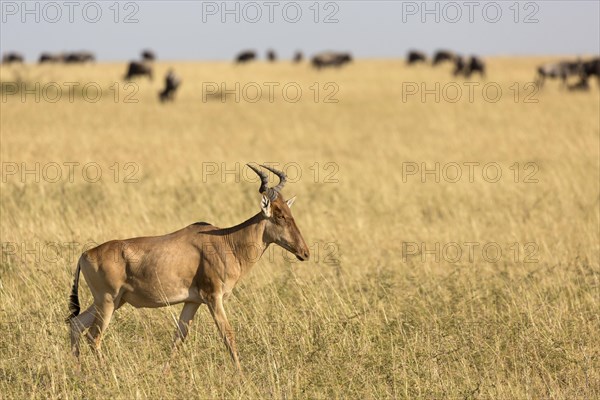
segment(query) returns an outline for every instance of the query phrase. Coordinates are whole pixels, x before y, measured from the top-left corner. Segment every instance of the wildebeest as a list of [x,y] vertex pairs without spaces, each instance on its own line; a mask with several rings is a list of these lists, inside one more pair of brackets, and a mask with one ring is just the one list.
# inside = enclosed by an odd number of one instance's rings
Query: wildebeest
[[77,51],[79,52],[75,52],[67,53],[67,54],[63,56],[63,61],[66,63],[78,63],[93,62],[95,61],[95,57],[93,53],[85,51]]
[[419,62],[426,62],[427,58],[425,54],[421,52],[414,50],[412,50],[408,52],[406,63],[410,65]]
[[303,58],[303,55],[301,51],[297,51],[294,56],[293,61],[294,63],[298,63],[302,62]]
[[600,85],[600,57],[598,57],[593,59],[586,61],[582,63],[582,73],[587,77],[589,77],[595,75],[598,80],[598,81]]
[[128,66],[127,72],[124,78],[125,80],[129,80],[134,77],[139,76],[147,76],[151,80],[153,79],[153,75],[152,66],[145,62],[131,61]]
[[589,89],[588,76],[583,74],[580,78],[579,82],[567,86],[568,91],[588,91]]
[[247,50],[242,52],[237,55],[236,60],[237,63],[244,63],[255,60],[257,56],[256,52],[254,51]]
[[182,81],[174,74],[173,70],[169,70],[165,78],[165,87],[159,94],[159,98],[161,102],[169,101],[173,101],[175,93],[180,85]]
[[580,60],[573,62],[567,61],[563,61],[555,63],[549,63],[542,65],[537,68],[538,77],[537,78],[537,83],[539,87],[542,87],[546,78],[557,79],[561,79],[563,86],[566,86],[568,77],[571,76],[582,76],[584,70],[582,62]]
[[453,61],[455,60],[455,56],[453,52],[445,50],[440,50],[435,53],[433,58],[432,61],[432,65],[436,65],[442,62],[447,61]]
[[142,51],[141,56],[142,60],[147,61],[155,61],[156,59],[156,55],[152,50],[146,49]]
[[352,57],[350,53],[323,52],[316,55],[312,58],[312,65],[318,69],[326,67],[340,67],[347,63],[352,62]]
[[15,52],[8,52],[3,55],[2,59],[2,63],[4,64],[19,63],[23,63],[24,61],[24,57],[22,54]]
[[273,62],[276,61],[276,54],[274,50],[268,50],[266,54],[267,58],[267,59],[269,62]]
[[456,55],[454,58],[454,68],[453,75],[456,76],[465,74],[465,71],[467,67],[463,57],[460,55]]
[[63,62],[65,59],[66,55],[61,53],[62,54],[56,54],[45,52],[40,55],[39,59],[39,63],[52,63]]
[[469,78],[472,74],[476,72],[480,74],[482,77],[485,76],[485,64],[482,59],[476,56],[471,56],[468,63],[466,65],[464,69],[464,74],[466,78]]

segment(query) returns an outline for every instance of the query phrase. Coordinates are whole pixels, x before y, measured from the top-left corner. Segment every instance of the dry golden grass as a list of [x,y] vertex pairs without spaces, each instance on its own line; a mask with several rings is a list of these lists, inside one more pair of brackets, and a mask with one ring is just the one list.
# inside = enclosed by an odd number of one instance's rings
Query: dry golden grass
[[[3,176],[1,191],[0,338],[0,398],[413,398],[590,399],[600,396],[599,363],[599,90],[595,81],[589,93],[566,93],[553,81],[533,97],[538,103],[524,103],[524,84],[532,80],[537,59],[490,59],[487,81],[500,83],[504,93],[497,103],[486,102],[476,88],[474,101],[434,102],[432,94],[423,103],[417,95],[403,102],[403,82],[450,83],[450,67],[406,67],[402,61],[359,61],[341,70],[319,71],[286,63],[234,66],[227,63],[158,63],[154,82],[139,80],[138,104],[114,102],[109,88],[125,72],[122,64],[2,67],[1,82],[99,82],[104,96],[95,104],[78,97],[53,103],[10,95],[0,103]],[[206,308],[200,308],[188,340],[167,377],[162,375],[180,305],[156,310],[124,308],[117,311],[102,344],[107,361],[101,366],[85,346],[79,375],[69,353],[67,326],[63,322],[75,263],[84,243],[167,233],[202,219],[220,226],[232,226],[259,211],[258,184],[231,175],[203,177],[203,164],[232,167],[249,161],[295,163],[302,168],[302,177],[285,188],[285,195],[299,195],[293,211],[312,253],[311,262],[288,262],[280,249],[261,260],[225,305],[236,334],[246,381],[241,385]],[[280,90],[271,104],[265,96],[256,103],[203,99],[202,82],[226,82],[231,89],[235,82],[297,82],[304,91],[299,103],[284,102]],[[477,167],[472,184],[465,176],[457,183],[401,175],[403,163],[497,162],[504,173],[498,184],[485,181]],[[73,184],[64,177],[60,182],[34,182],[35,176],[5,175],[12,162],[32,168],[35,163],[98,162],[103,174],[101,182],[87,183],[77,166]],[[453,243],[480,242],[472,262],[465,253],[456,263],[430,254],[405,257],[408,243],[425,243],[428,249]],[[156,99],[165,72],[172,65],[184,81],[175,103],[162,105]],[[338,103],[313,102],[312,83],[336,82]],[[495,242],[504,250],[498,263],[483,259],[480,247]],[[538,183],[523,183],[527,162],[536,163]],[[127,162],[138,165],[137,183],[124,183]],[[337,183],[325,182],[327,162],[335,163]],[[536,262],[525,263],[528,242],[534,244]],[[79,288],[83,307],[91,301],[85,283]],[[516,103],[510,87],[518,81],[523,92]],[[510,167],[518,161],[522,173],[516,184]],[[116,184],[111,167],[118,161],[121,174]],[[72,255],[64,243],[79,242]],[[319,162],[319,179],[310,168]]]

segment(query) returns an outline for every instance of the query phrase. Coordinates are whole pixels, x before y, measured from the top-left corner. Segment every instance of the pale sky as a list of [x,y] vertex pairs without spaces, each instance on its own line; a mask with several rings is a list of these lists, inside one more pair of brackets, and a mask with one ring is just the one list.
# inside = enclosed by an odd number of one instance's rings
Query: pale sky
[[579,55],[600,53],[600,4],[599,0],[581,1],[366,1],[362,0],[326,1],[164,1],[160,0],[128,1],[12,1],[0,0],[0,51],[20,51],[28,61],[36,61],[42,51],[58,52],[84,49],[93,51],[100,61],[125,60],[137,58],[141,49],[152,48],[162,60],[231,60],[241,49],[256,49],[262,56],[267,48],[273,48],[280,57],[288,58],[298,49],[309,55],[322,50],[350,50],[356,57],[394,58],[403,57],[408,49],[414,48],[430,53],[439,48],[445,48],[465,54],[496,55]]

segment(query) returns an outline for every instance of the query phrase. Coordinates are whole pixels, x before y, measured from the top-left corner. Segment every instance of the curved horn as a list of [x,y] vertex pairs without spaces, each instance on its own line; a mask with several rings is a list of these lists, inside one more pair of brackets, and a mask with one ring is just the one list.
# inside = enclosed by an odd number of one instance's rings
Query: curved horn
[[250,168],[259,176],[261,181],[261,185],[259,189],[259,193],[264,193],[268,188],[268,177],[265,173],[249,164],[245,164]]
[[277,175],[279,179],[279,183],[274,187],[272,189],[277,192],[280,192],[286,183],[286,176],[283,172],[269,167],[265,165],[260,166],[270,171],[276,175]]

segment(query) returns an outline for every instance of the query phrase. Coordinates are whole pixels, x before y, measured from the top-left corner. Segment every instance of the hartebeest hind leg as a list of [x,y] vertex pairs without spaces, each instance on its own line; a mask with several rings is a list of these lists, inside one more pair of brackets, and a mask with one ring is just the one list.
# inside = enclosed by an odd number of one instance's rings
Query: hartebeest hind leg
[[75,317],[70,320],[71,334],[71,344],[72,354],[78,358],[80,353],[80,349],[79,344],[82,333],[87,329],[90,328],[94,321],[96,308],[95,308],[94,304],[81,314]]
[[[194,317],[200,305],[196,303],[185,303],[178,320],[178,325],[174,336],[171,354],[170,358],[172,359],[175,355],[180,344],[184,342],[189,332],[189,328]],[[166,362],[163,368],[163,373],[169,373],[170,367],[170,360]]]
[[200,305],[196,303],[185,303],[179,318],[177,329],[174,336],[173,345],[173,352],[175,352],[178,345],[182,343],[188,335],[191,322],[195,315]]
[[227,319],[223,304],[223,300],[222,296],[213,296],[208,303],[210,311],[223,339],[228,350],[239,372],[242,373],[235,342],[235,336],[232,328]]
[[88,338],[89,342],[97,357],[101,359],[100,346],[101,346],[102,336],[109,324],[115,310],[121,305],[120,303],[121,295],[114,297],[108,294],[104,298],[98,299],[94,301],[95,313],[95,318],[89,331]]

